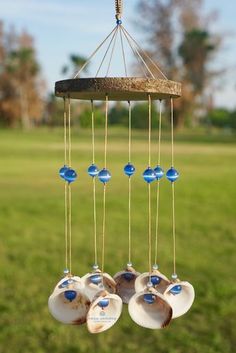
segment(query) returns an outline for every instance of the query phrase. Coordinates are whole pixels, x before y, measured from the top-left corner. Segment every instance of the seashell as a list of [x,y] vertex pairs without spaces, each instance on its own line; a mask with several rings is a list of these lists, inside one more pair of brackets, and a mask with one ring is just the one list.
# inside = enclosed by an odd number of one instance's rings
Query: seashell
[[173,310],[173,319],[181,316],[185,314],[191,307],[194,301],[195,296],[195,292],[193,287],[189,282],[181,281],[177,281],[172,283],[165,289],[164,296],[171,306]]
[[95,272],[89,273],[82,277],[81,280],[84,287],[84,292],[91,302],[93,300],[96,294],[102,290],[105,290],[110,293],[115,293],[116,291],[116,284],[114,280],[108,273],[104,273],[102,274],[100,270],[96,270]]
[[123,271],[121,271],[117,273],[113,277],[116,283],[116,291],[117,293],[121,298],[123,302],[124,303],[128,304],[130,299],[135,293],[135,282],[136,278],[140,275],[140,273],[135,271],[132,267],[127,267],[127,269]]
[[163,294],[170,283],[170,282],[167,277],[157,270],[153,270],[151,274],[148,272],[142,274],[138,277],[137,278],[135,282],[135,291],[138,293],[143,291],[146,290],[148,282],[151,280],[154,289],[155,288],[159,293]]
[[93,302],[92,302],[89,310],[87,316],[87,327],[90,333],[99,333],[107,330],[113,326],[116,323],[120,316],[122,311],[122,300],[118,295],[109,293],[103,290],[96,294]]
[[90,305],[90,301],[87,296],[83,292],[83,285],[80,278],[76,276],[67,276],[59,281],[50,297],[49,296],[48,304],[49,310],[52,316],[57,320],[63,323],[68,324],[80,325],[86,322],[86,316]]
[[135,294],[129,301],[128,310],[131,317],[134,322],[143,327],[151,329],[160,329],[166,327],[170,322],[172,318],[172,308],[163,295],[152,288],[153,289],[146,290]]

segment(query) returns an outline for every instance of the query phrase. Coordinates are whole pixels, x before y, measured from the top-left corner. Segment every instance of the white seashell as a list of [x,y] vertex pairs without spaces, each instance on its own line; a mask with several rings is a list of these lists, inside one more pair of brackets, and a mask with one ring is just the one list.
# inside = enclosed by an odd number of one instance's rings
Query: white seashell
[[[171,306],[173,310],[173,319],[181,316],[185,314],[191,307],[194,301],[195,296],[195,292],[193,287],[189,282],[181,281],[176,281],[178,282],[171,283],[166,289],[164,293],[164,296]],[[179,292],[175,290],[176,285],[177,286],[181,286],[181,290],[178,294],[174,294],[174,292]]]
[[[149,290],[146,290],[140,293],[136,293],[129,301],[128,310],[131,317],[134,322],[143,327],[151,329],[160,329],[166,327],[170,322],[172,318],[172,308],[162,294],[153,289]],[[146,295],[146,300],[144,299]]]
[[161,279],[159,283],[155,285],[153,283],[153,288],[155,288],[159,293],[163,294],[170,283],[170,282],[167,277],[157,270],[153,270],[151,274],[148,272],[142,274],[138,277],[137,278],[135,282],[135,291],[138,293],[143,291],[146,290],[148,282],[149,282],[150,278],[150,276],[156,276],[160,279]]
[[[104,273],[102,274],[100,270],[97,270],[97,271],[90,273],[87,274],[81,278],[81,281],[84,288],[84,292],[87,297],[88,297],[91,302],[99,291],[100,292],[102,291],[100,290],[105,290],[110,293],[115,293],[116,291],[116,284],[114,280],[108,273]],[[101,280],[94,284],[91,280],[94,276],[101,277]]]
[[120,316],[122,311],[122,301],[119,296],[115,294],[111,294],[106,291],[100,291],[95,297],[93,302],[92,302],[89,310],[87,316],[87,327],[90,333],[99,333],[107,330],[113,326],[116,323]]
[[48,304],[49,310],[52,316],[57,320],[63,323],[68,324],[80,325],[86,322],[86,316],[89,309],[90,301],[87,296],[83,292],[83,286],[79,277],[75,276],[67,276],[59,281],[50,297],[49,296]]
[[116,292],[121,298],[123,302],[124,303],[128,304],[130,299],[135,293],[135,282],[136,278],[140,275],[140,273],[135,271],[132,267],[128,267],[126,270],[118,272],[113,277],[116,283]]

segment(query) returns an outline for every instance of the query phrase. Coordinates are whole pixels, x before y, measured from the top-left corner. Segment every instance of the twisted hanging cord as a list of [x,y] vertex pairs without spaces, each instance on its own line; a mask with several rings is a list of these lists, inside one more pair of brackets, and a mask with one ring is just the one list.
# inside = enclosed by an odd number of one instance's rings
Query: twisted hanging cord
[[[155,247],[155,259],[154,259],[156,266],[157,264],[158,250],[158,241],[159,223],[159,209],[160,191],[160,179],[158,179],[157,182],[157,188],[156,207],[156,228]],[[158,166],[160,166],[161,162],[161,138],[162,120],[162,103],[160,100],[159,111],[159,124],[158,143]]]
[[[132,257],[131,250],[132,246],[131,229],[131,178],[129,175],[128,182],[128,219],[129,217],[128,224],[128,243],[129,241],[128,250],[128,262],[131,263],[131,255]],[[131,141],[132,117],[131,103],[129,102],[128,101],[129,107],[129,149],[128,154],[129,160],[129,164],[131,161]]]
[[[102,234],[102,262],[101,260],[102,265],[101,269],[102,273],[104,273],[105,253],[105,236],[106,216],[106,183],[104,183],[103,190],[103,215]],[[106,170],[107,162],[107,145],[108,125],[108,97],[106,94],[105,113],[105,134],[104,153],[104,167]]]
[[[175,213],[175,186],[173,181],[172,184],[172,225],[173,245],[173,273],[176,274],[176,232]],[[174,165],[174,109],[173,98],[171,98],[171,150],[172,168]]]
[[[97,226],[96,207],[96,181],[95,177],[92,178],[93,184],[93,209],[94,227],[94,263],[96,266],[98,261],[97,250]],[[91,104],[92,120],[92,163],[95,164],[95,137],[94,118],[94,107],[93,100],[91,100]]]
[[[152,238],[151,219],[151,185],[149,182],[148,187],[148,261],[149,271],[151,275],[152,269]],[[148,136],[149,134],[148,141],[148,148],[149,152],[148,153],[149,167],[151,167],[151,126],[152,120],[151,122],[152,114],[152,104],[151,97],[149,94],[148,96],[149,124],[149,131]]]
[[123,11],[123,0],[115,0],[115,4],[116,16],[117,19],[120,19],[122,15]]

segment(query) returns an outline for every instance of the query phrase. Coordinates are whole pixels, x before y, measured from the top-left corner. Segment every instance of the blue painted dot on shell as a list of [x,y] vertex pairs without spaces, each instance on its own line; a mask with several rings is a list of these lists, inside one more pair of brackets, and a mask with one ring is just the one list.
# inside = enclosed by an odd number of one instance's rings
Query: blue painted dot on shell
[[160,284],[161,280],[162,279],[158,276],[156,275],[152,275],[154,276],[151,276],[151,281],[154,286]]
[[130,163],[128,163],[124,168],[124,173],[128,176],[130,177],[131,176],[135,173],[135,167]]
[[96,285],[100,283],[101,283],[102,279],[102,276],[99,274],[93,274],[95,275],[91,275],[90,278],[91,283],[96,284]]
[[180,294],[182,290],[182,286],[181,285],[177,285],[173,287],[172,288],[170,291],[172,294],[176,295]]
[[64,165],[61,169],[60,167],[59,174],[62,179],[66,179],[64,178],[65,176],[65,172],[70,168],[66,165]]
[[72,290],[68,290],[64,292],[64,297],[71,302],[75,299],[77,295],[76,291]]
[[148,294],[144,294],[143,297],[144,301],[148,304],[152,304],[154,303],[156,298],[154,297],[156,296],[150,293],[146,293]]
[[172,167],[167,171],[166,176],[169,181],[174,182],[179,178],[179,174],[177,170],[174,168]]
[[98,302],[98,307],[99,305],[102,309],[108,306],[109,304],[109,299],[108,298],[104,298]]
[[96,177],[98,175],[99,171],[98,167],[94,164],[90,165],[87,171],[90,176],[92,177]]
[[149,183],[154,182],[152,181],[156,180],[156,176],[154,170],[149,167],[149,168],[146,169],[143,173],[143,177],[146,182]]
[[122,276],[125,280],[129,282],[133,280],[135,277],[135,275],[134,274],[130,272],[127,272],[122,275]]
[[66,181],[70,183],[75,181],[77,179],[77,175],[76,171],[71,168],[69,168],[65,173],[64,178]]
[[105,168],[101,170],[98,175],[99,180],[103,183],[107,183],[111,178],[111,176],[110,172],[106,169]]
[[157,180],[160,180],[164,175],[165,174],[163,169],[162,169],[159,165],[155,167],[154,170],[156,177]]

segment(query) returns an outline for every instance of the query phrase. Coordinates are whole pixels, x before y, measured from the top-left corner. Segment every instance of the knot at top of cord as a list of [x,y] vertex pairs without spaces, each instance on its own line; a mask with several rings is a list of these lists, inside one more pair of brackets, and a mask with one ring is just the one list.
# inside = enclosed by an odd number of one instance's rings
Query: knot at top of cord
[[115,0],[115,6],[116,14],[115,18],[116,16],[116,21],[117,25],[121,25],[122,23],[121,19],[123,12],[123,0]]

